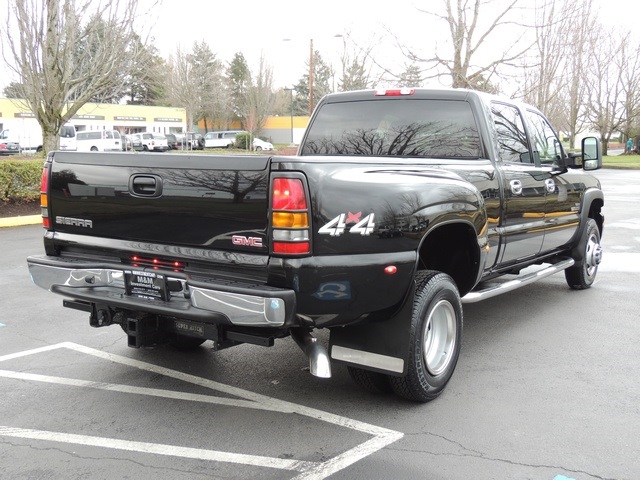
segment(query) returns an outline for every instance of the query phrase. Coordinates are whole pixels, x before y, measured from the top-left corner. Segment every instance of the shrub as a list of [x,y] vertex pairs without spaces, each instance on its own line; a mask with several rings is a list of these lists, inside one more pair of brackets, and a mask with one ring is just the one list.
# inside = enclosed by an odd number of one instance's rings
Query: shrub
[[240,133],[236,135],[235,142],[235,148],[245,150],[251,150],[252,136],[250,133]]
[[20,159],[0,160],[0,201],[4,202],[23,203],[37,200],[39,197],[41,177],[43,165],[43,158],[35,159]]

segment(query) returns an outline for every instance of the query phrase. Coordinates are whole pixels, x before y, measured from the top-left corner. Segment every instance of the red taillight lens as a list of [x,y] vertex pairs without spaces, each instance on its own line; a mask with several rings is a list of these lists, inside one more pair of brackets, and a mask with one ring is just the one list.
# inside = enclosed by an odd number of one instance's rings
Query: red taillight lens
[[303,185],[301,179],[275,178],[273,184],[273,197],[272,206],[273,210],[303,210],[307,209],[307,203]]
[[44,166],[42,173],[41,180],[40,198],[42,219],[44,229],[45,228],[50,228],[50,224],[48,204],[48,192],[49,174],[48,164]]
[[275,242],[273,244],[273,252],[281,254],[295,254],[297,255],[302,254],[306,254],[310,253],[310,243],[308,241],[304,242],[293,243]]
[[41,179],[41,193],[46,193],[48,189],[48,168],[46,165],[43,169]]

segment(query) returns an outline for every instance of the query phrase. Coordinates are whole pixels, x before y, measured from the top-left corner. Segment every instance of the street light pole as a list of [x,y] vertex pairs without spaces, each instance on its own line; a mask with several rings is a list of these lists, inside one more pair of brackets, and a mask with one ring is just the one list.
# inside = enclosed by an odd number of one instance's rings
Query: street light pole
[[313,66],[313,39],[310,39],[310,48],[309,71],[309,116],[311,116],[313,111],[313,86],[314,74],[313,76],[314,71]]
[[291,139],[290,146],[294,146],[293,135],[293,94],[294,88],[286,88],[283,90],[291,92],[290,93],[290,113],[291,135]]

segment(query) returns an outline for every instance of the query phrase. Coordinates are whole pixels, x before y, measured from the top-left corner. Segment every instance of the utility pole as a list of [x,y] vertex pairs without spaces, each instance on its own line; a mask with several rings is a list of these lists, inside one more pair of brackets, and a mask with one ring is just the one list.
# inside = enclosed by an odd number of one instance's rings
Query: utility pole
[[313,79],[314,81],[313,74],[314,70],[313,63],[313,39],[310,39],[310,48],[309,71],[309,116],[311,116],[314,108],[313,101]]

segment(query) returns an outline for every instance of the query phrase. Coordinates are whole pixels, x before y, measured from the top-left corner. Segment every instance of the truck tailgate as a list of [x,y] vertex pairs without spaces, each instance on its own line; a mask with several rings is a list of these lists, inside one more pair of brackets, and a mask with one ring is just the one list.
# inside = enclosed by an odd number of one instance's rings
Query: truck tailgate
[[170,245],[263,253],[268,252],[266,237],[268,218],[268,181],[270,156],[233,156],[156,154],[55,152],[50,179],[49,214],[54,231],[141,242],[162,243]]

